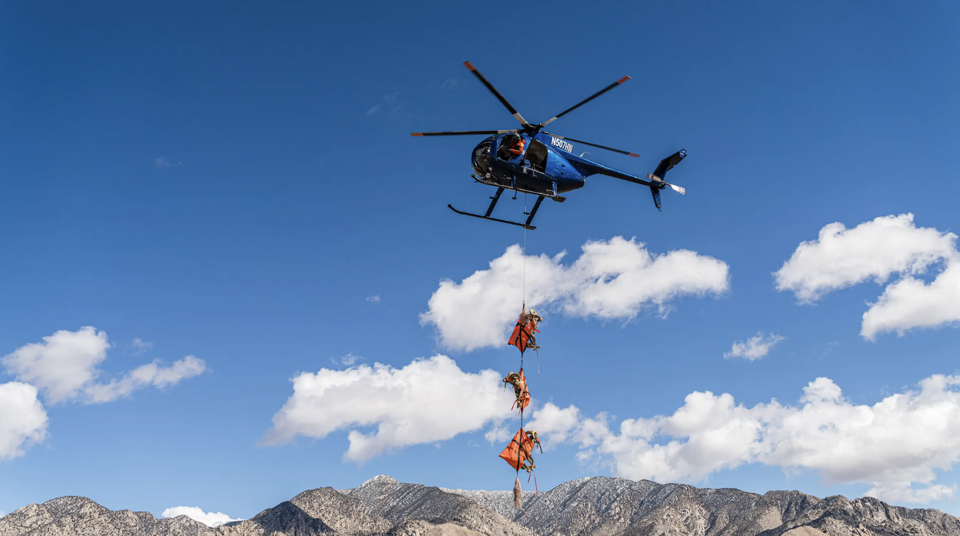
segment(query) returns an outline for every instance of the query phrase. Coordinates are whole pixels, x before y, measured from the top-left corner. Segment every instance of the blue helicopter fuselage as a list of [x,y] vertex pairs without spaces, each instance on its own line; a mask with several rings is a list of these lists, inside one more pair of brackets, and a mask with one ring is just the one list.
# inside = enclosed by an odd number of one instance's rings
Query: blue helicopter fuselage
[[[567,140],[541,133],[532,135],[522,134],[506,134],[490,136],[475,147],[472,156],[472,165],[477,179],[482,183],[507,189],[554,197],[560,194],[578,189],[585,185],[585,178],[597,174],[612,176],[641,184],[650,185],[651,181],[603,165],[573,154],[573,144]],[[521,155],[512,154],[505,143],[519,135],[525,140],[525,147]]]

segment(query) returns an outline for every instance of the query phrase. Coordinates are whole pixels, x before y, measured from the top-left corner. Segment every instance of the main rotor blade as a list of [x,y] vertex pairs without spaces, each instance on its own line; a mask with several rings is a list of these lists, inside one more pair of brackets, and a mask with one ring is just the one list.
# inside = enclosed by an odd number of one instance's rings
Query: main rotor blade
[[591,143],[567,137],[557,135],[546,132],[541,133],[557,138],[569,140],[569,141],[603,149],[622,154],[633,157],[638,157],[641,155],[634,153],[609,147]]
[[432,132],[427,132],[411,133],[411,136],[417,137],[426,136],[446,136],[469,135],[480,135],[503,134],[512,132],[516,132],[513,130],[486,130],[484,131],[454,131]]
[[483,74],[472,65],[471,62],[468,61],[463,63],[486,87],[490,92],[494,94],[498,99],[521,124],[525,126],[529,123],[523,118],[519,113],[505,98],[486,78]]
[[589,102],[597,97],[631,79],[631,76],[625,76],[620,79],[582,101],[570,108],[562,112],[556,116],[539,125],[542,127],[556,120],[570,112]]

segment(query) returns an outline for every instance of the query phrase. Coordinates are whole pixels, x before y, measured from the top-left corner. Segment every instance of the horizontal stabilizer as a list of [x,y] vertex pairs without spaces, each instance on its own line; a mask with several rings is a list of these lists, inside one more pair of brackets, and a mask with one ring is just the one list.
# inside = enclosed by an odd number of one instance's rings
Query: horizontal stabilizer
[[686,155],[686,151],[684,149],[662,160],[653,174],[654,175],[662,179],[665,177],[666,173],[674,167],[684,159]]

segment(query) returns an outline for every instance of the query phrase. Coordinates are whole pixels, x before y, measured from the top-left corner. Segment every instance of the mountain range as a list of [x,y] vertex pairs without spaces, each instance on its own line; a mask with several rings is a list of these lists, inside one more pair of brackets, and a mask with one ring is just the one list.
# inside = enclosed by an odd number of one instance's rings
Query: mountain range
[[568,482],[539,494],[524,492],[522,511],[515,508],[512,492],[454,490],[400,482],[383,474],[353,489],[338,490],[328,487],[306,491],[247,520],[233,522],[213,528],[183,516],[161,520],[146,512],[112,511],[85,497],[63,497],[23,507],[0,519],[0,536],[355,536],[635,536],[960,536],[960,519],[937,510],[896,507],[872,498],[848,499],[839,495],[821,499],[795,491],[772,491],[762,495],[731,489],[714,489],[592,476]]

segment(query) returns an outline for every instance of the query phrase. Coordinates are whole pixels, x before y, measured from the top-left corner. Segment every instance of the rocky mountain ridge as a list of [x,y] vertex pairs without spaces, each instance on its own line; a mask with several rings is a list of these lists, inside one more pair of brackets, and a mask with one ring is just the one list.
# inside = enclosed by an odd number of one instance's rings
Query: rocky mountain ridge
[[578,479],[537,494],[525,490],[522,511],[514,509],[512,492],[455,490],[401,483],[382,474],[351,490],[322,488],[306,491],[250,519],[212,528],[183,516],[159,520],[147,512],[112,511],[84,497],[63,497],[40,504],[30,504],[0,519],[0,536],[314,536],[318,535],[383,536],[633,536],[960,536],[960,519],[936,510],[895,507],[871,498],[851,500],[838,496],[821,499],[794,491],[772,491],[762,495],[731,489],[704,489],[678,484],[660,485],[652,482],[600,477]]

